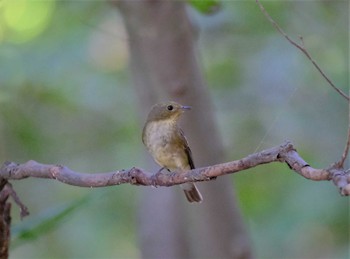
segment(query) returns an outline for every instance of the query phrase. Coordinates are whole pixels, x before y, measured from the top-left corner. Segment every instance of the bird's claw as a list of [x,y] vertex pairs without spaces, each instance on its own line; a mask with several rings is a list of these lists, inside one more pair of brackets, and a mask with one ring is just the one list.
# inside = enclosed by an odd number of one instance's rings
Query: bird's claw
[[154,174],[151,176],[151,182],[152,186],[157,187],[157,179],[158,173]]
[[156,187],[158,186],[157,183],[158,182],[157,179],[159,175],[160,175],[162,170],[166,168],[164,167],[160,168],[157,172],[158,173],[153,174],[151,178],[152,186]]

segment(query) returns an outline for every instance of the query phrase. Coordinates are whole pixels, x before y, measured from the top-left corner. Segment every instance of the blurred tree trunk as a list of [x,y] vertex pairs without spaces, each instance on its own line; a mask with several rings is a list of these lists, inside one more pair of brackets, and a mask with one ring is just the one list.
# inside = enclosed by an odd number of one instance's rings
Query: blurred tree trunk
[[[182,122],[194,156],[194,161],[197,167],[223,162],[223,156],[222,145],[214,117],[212,104],[198,64],[195,35],[195,30],[190,22],[185,9],[185,4],[180,1],[131,1],[125,0],[116,2],[119,9],[123,15],[128,35],[130,54],[130,61],[133,83],[136,90],[140,110],[143,122],[152,104],[162,100],[173,100],[193,107],[192,111],[186,114]],[[145,188],[142,192],[139,209],[139,235],[142,254],[143,258],[248,258],[252,257],[250,242],[245,229],[243,221],[236,203],[232,183],[230,177],[222,177],[214,181],[198,184],[205,200],[200,204],[187,204],[186,200],[179,188],[161,188],[155,189]]]

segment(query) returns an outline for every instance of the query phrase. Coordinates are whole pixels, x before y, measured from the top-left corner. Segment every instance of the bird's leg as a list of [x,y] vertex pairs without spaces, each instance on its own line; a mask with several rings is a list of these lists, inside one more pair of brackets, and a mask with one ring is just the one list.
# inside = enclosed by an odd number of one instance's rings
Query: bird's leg
[[164,171],[162,170],[167,169],[169,172],[169,169],[165,167],[161,167],[157,172],[155,175],[157,175],[161,173],[161,171]]
[[155,187],[157,187],[157,179],[159,175],[160,173],[161,175],[161,170],[162,172],[165,168],[166,169],[170,172],[170,171],[169,169],[165,167],[161,167],[153,176],[152,174],[152,185]]
[[175,178],[178,174],[180,172],[176,171],[178,172],[174,171],[169,170],[171,169],[166,168],[167,170],[170,174],[169,174],[171,178]]
[[170,173],[171,178],[173,178],[177,176],[179,171],[177,172],[172,171],[168,170]]

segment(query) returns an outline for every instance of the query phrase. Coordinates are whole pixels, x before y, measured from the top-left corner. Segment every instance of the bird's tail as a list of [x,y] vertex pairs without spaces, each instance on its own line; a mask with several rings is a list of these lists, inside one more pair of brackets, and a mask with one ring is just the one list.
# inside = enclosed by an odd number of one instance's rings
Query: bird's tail
[[203,200],[201,193],[200,193],[195,184],[191,183],[184,183],[186,184],[181,184],[180,186],[183,190],[185,194],[188,201],[192,203],[193,202],[202,202]]

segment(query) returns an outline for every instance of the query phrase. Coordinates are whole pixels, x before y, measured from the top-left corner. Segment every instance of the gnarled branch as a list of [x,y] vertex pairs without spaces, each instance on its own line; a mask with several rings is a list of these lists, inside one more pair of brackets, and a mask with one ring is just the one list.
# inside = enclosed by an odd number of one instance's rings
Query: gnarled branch
[[287,141],[281,145],[255,153],[241,159],[229,162],[206,167],[199,168],[184,172],[165,173],[161,172],[154,174],[140,168],[134,167],[130,169],[114,171],[115,172],[97,173],[92,174],[76,172],[62,165],[51,165],[43,164],[33,161],[29,161],[23,164],[18,164],[11,162],[6,162],[0,169],[0,178],[7,180],[18,180],[30,177],[54,179],[66,184],[83,187],[102,187],[127,183],[135,185],[152,186],[171,186],[181,184],[187,182],[208,181],[224,175],[231,174],[251,168],[263,164],[275,162],[284,162],[293,170],[305,178],[316,181],[333,180],[333,183],[339,188],[341,195],[350,195],[350,170],[346,171],[334,165],[326,169],[317,169],[313,168],[304,161],[297,152],[292,143]]

